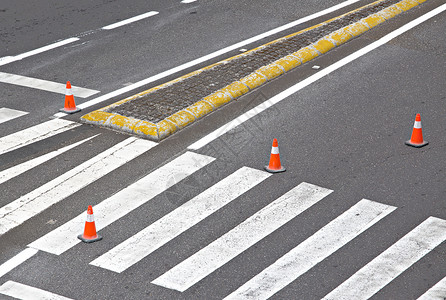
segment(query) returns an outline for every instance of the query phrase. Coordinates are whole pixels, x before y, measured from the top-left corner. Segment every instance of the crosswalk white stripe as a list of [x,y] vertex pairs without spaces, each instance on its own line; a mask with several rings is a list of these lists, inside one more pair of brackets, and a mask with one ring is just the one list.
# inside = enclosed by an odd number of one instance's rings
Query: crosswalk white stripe
[[61,119],[54,119],[23,130],[4,137],[0,138],[0,155],[19,148],[30,144],[39,141],[81,125],[82,124],[70,121]]
[[27,112],[21,111],[13,109],[5,108],[0,108],[0,124],[8,121],[19,117],[25,115],[29,113]]
[[117,272],[122,272],[148,255],[169,241],[229,203],[270,176],[269,173],[253,169],[247,167],[243,167],[227,177],[165,216],[103,255],[94,260],[90,264]]
[[[19,75],[0,72],[0,82],[5,83],[26,87],[47,91],[61,94],[66,95],[66,84],[64,83],[53,82],[51,81],[34,78]],[[98,93],[100,91],[80,87],[76,86],[72,86],[72,92],[75,97],[86,98]],[[63,102],[63,98],[61,98],[61,106]]]
[[0,287],[0,294],[12,297],[23,300],[71,300],[69,298],[62,296],[40,289],[19,283],[12,281],[8,281],[1,286]]
[[437,246],[446,240],[446,221],[435,217],[430,217],[378,256],[323,298],[324,300],[333,299],[367,299],[371,297],[398,276]]
[[[215,160],[214,158],[190,152],[184,154],[149,174],[135,183],[117,193],[111,197],[103,201],[94,207],[95,217],[95,225],[99,230],[105,227],[124,216],[166,190],[177,182],[185,178]],[[82,230],[85,220],[85,211],[78,216],[30,244],[29,246],[40,250],[59,255],[66,251],[80,242],[77,236]]]
[[100,134],[93,136],[75,143],[43,155],[30,160],[0,172],[0,184],[1,184],[29,170],[49,160],[70,150],[99,135]]
[[18,266],[22,263],[30,258],[35,255],[38,251],[37,249],[27,248],[26,249],[22,251],[7,261],[0,265],[0,277],[4,276],[6,274]]
[[131,137],[116,145],[58,177],[14,201],[0,208],[0,235],[19,225],[54,204],[60,201],[98,179],[145,152],[156,145],[156,143],[146,140],[139,139]]
[[295,280],[314,266],[339,249],[367,229],[396,209],[395,207],[363,199],[355,205],[303,242],[280,258],[274,263],[261,272],[224,299],[267,299]]
[[442,300],[446,299],[446,277],[445,277],[441,280],[416,300]]
[[165,273],[153,281],[152,283],[168,288],[177,290],[182,292],[184,291],[256,243],[331,193],[332,190],[327,189],[306,183],[302,183],[253,215],[224,235]]

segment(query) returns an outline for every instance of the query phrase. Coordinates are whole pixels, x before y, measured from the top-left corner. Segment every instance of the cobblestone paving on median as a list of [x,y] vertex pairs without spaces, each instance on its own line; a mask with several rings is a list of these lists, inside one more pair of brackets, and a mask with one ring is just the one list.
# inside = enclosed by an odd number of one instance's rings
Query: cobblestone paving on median
[[253,51],[247,52],[229,60],[219,63],[192,76],[173,83],[161,88],[114,107],[106,108],[107,112],[155,123],[159,122],[177,112],[192,105],[207,96],[252,73],[260,68],[273,62],[313,43],[334,31],[354,23],[370,15],[394,4],[401,0],[387,0],[374,3],[366,7],[327,22],[322,25],[298,34],[288,36],[277,41],[260,47]]

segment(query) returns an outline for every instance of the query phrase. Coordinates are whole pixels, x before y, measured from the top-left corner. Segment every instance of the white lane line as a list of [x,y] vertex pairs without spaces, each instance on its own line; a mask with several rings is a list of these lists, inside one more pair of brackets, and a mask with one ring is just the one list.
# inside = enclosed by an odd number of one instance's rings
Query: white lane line
[[390,206],[364,199],[355,205],[303,242],[280,258],[275,262],[224,299],[267,299],[295,280],[300,276],[359,235],[396,209],[396,207]]
[[156,143],[146,140],[131,137],[112,147],[69,171],[29,193],[10,203],[0,208],[0,236],[53,205],[59,202],[93,182],[147,151],[156,145]]
[[435,217],[430,217],[378,256],[323,298],[324,300],[333,299],[368,299],[383,288],[394,279],[432,250],[446,240],[446,221]]
[[[40,79],[34,78],[18,75],[0,72],[0,82],[31,88],[52,92],[66,95],[66,84],[59,83]],[[98,93],[100,91],[80,87],[72,86],[72,92],[74,96],[82,98],[86,98]]]
[[[361,0],[349,0],[306,17],[302,18],[279,27],[227,47],[186,63],[163,72],[125,87],[78,105],[79,108],[84,109],[128,92],[138,88],[186,69],[234,50],[238,50],[244,46],[290,28],[309,21],[342,8],[360,1]],[[66,116],[66,113],[56,113],[53,117],[60,118]]]
[[118,27],[126,25],[152,16],[159,14],[157,13],[160,13],[155,11],[151,11],[146,13],[127,19],[107,26],[102,27],[102,29],[107,30],[114,29]]
[[70,300],[70,298],[64,297],[47,291],[26,285],[12,281],[8,281],[1,286],[0,287],[0,294],[23,300]]
[[183,3],[187,3],[185,4],[189,3],[192,3],[198,0],[184,0],[180,2]]
[[28,57],[56,48],[63,46],[67,44],[72,43],[79,40],[79,38],[68,38],[68,39],[57,42],[37,49],[14,56],[10,56],[2,58],[0,58],[0,66],[8,64],[22,59]]
[[22,251],[1,265],[0,266],[0,278],[30,258],[38,252],[38,250],[30,248],[26,248],[26,249]]
[[25,112],[17,110],[6,108],[0,108],[0,124],[8,121],[22,116],[28,114],[28,112]]
[[[150,200],[183,179],[215,160],[214,158],[190,152],[186,153],[154,171],[145,177],[100,203],[94,207],[95,217],[95,223],[98,231],[104,228]],[[77,237],[82,231],[85,221],[85,211],[78,216],[35,241],[28,246],[54,254],[59,255],[66,251],[80,242]]]
[[306,183],[302,183],[253,215],[224,235],[154,280],[152,283],[158,285],[183,292],[196,283],[207,276],[262,239],[331,193],[332,190],[327,189]]
[[282,92],[255,107],[247,112],[210,133],[188,147],[191,150],[197,150],[201,148],[234,128],[260,113],[285,99],[291,95],[333,72],[351,62],[377,48],[427,20],[446,10],[446,4],[443,5],[416,19],[408,23],[378,40],[352,54],[329,66]]
[[90,264],[120,273],[144,258],[154,251],[215,212],[261,182],[272,174],[246,167],[243,167],[200,194],[165,216],[93,261]]
[[51,120],[23,130],[4,137],[0,138],[0,155],[6,153],[33,143],[47,138],[66,131],[81,125],[81,124],[74,122],[66,120],[56,119]]
[[5,170],[0,172],[0,184],[1,184],[29,170],[53,158],[70,150],[99,135],[100,134],[93,136],[75,143],[43,155],[30,160],[18,165]]
[[416,300],[442,300],[446,299],[446,277],[445,277],[441,280],[431,288],[425,293]]

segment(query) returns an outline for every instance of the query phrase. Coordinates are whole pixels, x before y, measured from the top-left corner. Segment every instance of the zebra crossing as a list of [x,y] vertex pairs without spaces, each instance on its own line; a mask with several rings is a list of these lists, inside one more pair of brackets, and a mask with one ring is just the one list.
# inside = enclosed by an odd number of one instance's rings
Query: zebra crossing
[[[216,271],[238,257],[245,256],[248,250],[305,212],[313,209],[316,204],[329,205],[328,197],[337,191],[305,182],[300,182],[273,201],[252,214],[181,261],[167,268],[149,282],[152,286],[184,293],[208,277],[217,276]],[[140,230],[135,230],[129,238],[112,245],[104,252],[88,262],[90,268],[97,268],[119,274],[126,274],[128,269],[142,262],[157,250],[167,245],[192,228],[199,227],[212,216],[218,215],[223,208],[270,179],[273,175],[264,171],[239,165],[235,170],[218,179],[199,193]],[[392,218],[392,213],[399,208],[375,200],[359,199],[356,203],[293,248],[244,282],[240,282],[224,299],[267,299],[284,289],[300,277],[385,218]],[[159,144],[133,137],[129,137],[74,168],[0,208],[0,237],[10,230],[17,227],[80,190],[87,189],[90,184],[143,154],[152,151]],[[446,240],[446,221],[435,217],[429,217],[356,272],[329,293],[322,299],[369,299]],[[116,221],[127,218],[129,214],[189,177],[200,176],[199,172],[217,162],[216,158],[190,151],[186,150],[133,183],[104,199],[94,206],[97,230],[112,229]],[[76,236],[82,231],[85,220],[85,211],[79,211],[78,215],[30,243],[20,255],[28,259],[40,251],[57,256],[63,255],[81,242]],[[52,120],[1,138],[1,154],[11,152],[38,141],[52,138],[55,134],[64,134],[69,129],[80,128],[80,124],[64,120]],[[97,132],[89,137],[14,166],[0,172],[0,186],[10,180],[69,151],[82,151],[87,141],[101,138]],[[58,295],[56,291],[42,291],[20,282],[6,281],[0,288],[0,294],[26,298],[16,291],[60,299],[69,299]],[[441,299],[446,297],[446,276],[423,294],[419,299]],[[12,262],[0,262],[0,278],[18,265]]]

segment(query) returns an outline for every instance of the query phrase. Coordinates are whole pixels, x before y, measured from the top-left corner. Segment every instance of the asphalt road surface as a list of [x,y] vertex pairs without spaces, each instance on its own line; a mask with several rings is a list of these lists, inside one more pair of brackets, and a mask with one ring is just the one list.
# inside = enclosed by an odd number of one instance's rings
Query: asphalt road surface
[[[248,49],[364,5],[371,1],[360,1],[259,39],[238,48],[242,41],[337,5],[342,1],[257,1],[198,1],[187,3],[176,1],[134,1],[130,4],[120,1],[30,4],[25,1],[5,1],[0,4],[0,79],[0,191],[0,299],[47,299],[58,296],[70,299],[316,299],[412,299],[446,299],[446,192],[445,161],[446,133],[445,82],[446,46],[444,1],[429,0],[246,95],[159,143],[79,123],[80,115],[238,53],[241,47]],[[86,106],[82,113],[54,118],[63,104],[64,91],[48,91],[49,81],[63,86],[67,80],[84,89],[85,97],[76,97],[77,103],[84,104],[97,98],[104,101]],[[95,223],[102,240],[87,245],[76,238],[84,230],[87,206],[93,204]],[[417,149],[403,144],[410,138],[416,113],[420,113],[427,146]],[[273,137],[278,139],[283,173],[271,174],[263,170],[269,159]],[[231,121],[273,98],[275,104],[229,131]],[[152,11],[158,14],[112,29],[102,27]],[[27,80],[28,87],[5,82],[15,75],[48,81],[37,89],[39,81]],[[72,38],[64,45],[45,51],[29,52]],[[414,27],[413,22],[434,11],[439,12]],[[43,137],[45,123],[53,130]]]

